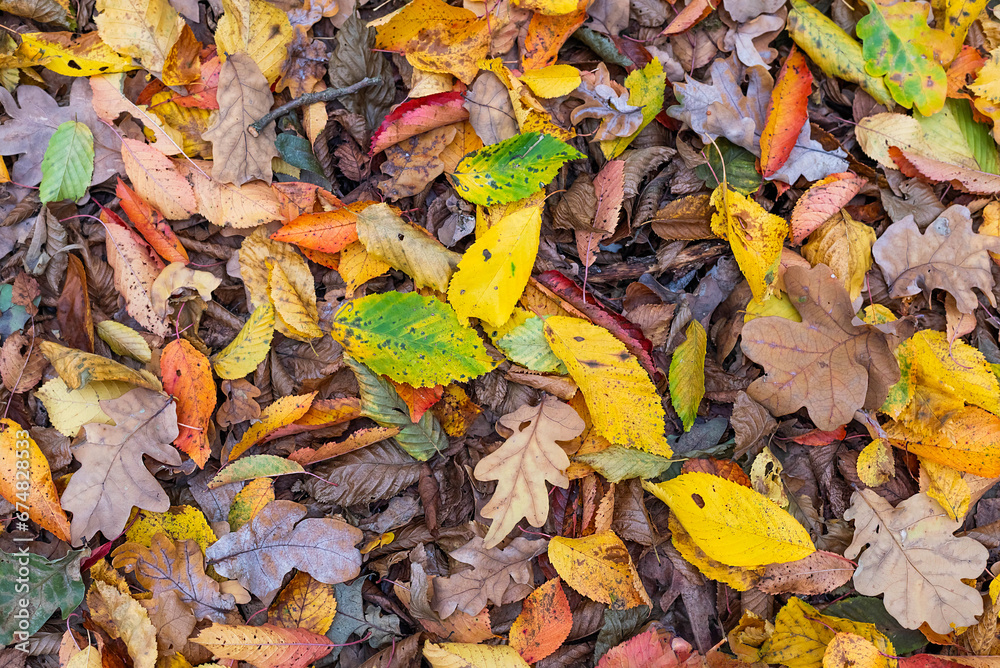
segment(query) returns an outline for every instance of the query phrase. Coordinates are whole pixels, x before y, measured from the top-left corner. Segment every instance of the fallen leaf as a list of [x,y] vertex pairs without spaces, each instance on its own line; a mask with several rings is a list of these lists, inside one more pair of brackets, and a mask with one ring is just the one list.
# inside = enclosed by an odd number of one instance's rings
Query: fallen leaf
[[331,625],[336,613],[337,602],[334,593],[334,586],[315,580],[306,573],[297,573],[281,592],[268,609],[268,623],[285,628],[300,628],[318,634],[325,634]]
[[765,116],[765,123],[760,136],[762,174],[766,178],[772,177],[784,164],[788,159],[804,124],[808,122],[808,98],[811,93],[813,78],[801,51],[792,49],[779,72],[772,95],[768,101]]
[[333,648],[334,643],[323,636],[304,629],[291,629],[264,624],[257,626],[227,625],[215,623],[190,640],[208,649],[215,656],[223,659],[244,661],[258,668],[304,668],[313,662],[327,655]]
[[687,329],[685,341],[674,350],[669,369],[669,382],[671,403],[682,420],[684,431],[689,431],[693,425],[705,391],[705,362],[707,335],[702,325],[696,320],[692,320]]
[[517,651],[526,662],[534,663],[545,658],[561,646],[570,634],[573,622],[572,613],[566,596],[561,587],[560,579],[556,577],[539,586],[524,601],[522,611],[512,624],[510,632],[510,646]]
[[60,504],[57,490],[53,481],[49,463],[35,441],[26,430],[9,418],[3,418],[0,422],[0,495],[19,510],[24,508],[28,517],[64,541],[70,541],[70,524]]
[[165,392],[175,397],[179,434],[174,444],[192,458],[199,467],[203,467],[211,454],[211,447],[208,437],[209,424],[216,405],[216,392],[209,360],[190,343],[182,339],[176,339],[165,346],[161,355],[160,364]]
[[548,558],[563,580],[575,590],[596,601],[608,604],[611,610],[624,610],[642,605],[651,606],[650,600],[637,573],[624,543],[611,530],[578,539],[556,536],[549,541]]
[[95,579],[87,595],[87,600],[91,619],[95,620],[113,638],[119,638],[123,641],[136,668],[152,668],[156,665],[157,654],[156,633],[145,609],[129,595],[102,581]]
[[273,5],[263,0],[222,0],[221,5],[224,11],[216,29],[215,38],[219,53],[232,55],[243,54],[250,58],[242,60],[247,67],[252,60],[268,82],[267,89],[277,79],[287,55],[287,47],[292,40],[293,32],[288,16]]
[[313,393],[299,396],[292,395],[279,398],[263,410],[259,421],[253,424],[244,434],[240,441],[233,446],[228,458],[232,462],[252,447],[266,439],[273,432],[296,421],[307,412],[317,393]]

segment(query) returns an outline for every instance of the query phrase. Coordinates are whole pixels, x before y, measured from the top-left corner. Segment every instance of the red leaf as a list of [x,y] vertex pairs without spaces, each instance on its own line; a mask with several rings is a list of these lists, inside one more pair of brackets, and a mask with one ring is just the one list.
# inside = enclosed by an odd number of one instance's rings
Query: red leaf
[[799,244],[811,233],[842,208],[855,196],[866,183],[866,179],[849,172],[843,172],[830,175],[814,183],[797,201],[791,215],[791,240],[793,244]]
[[971,99],[971,95],[960,91],[967,83],[967,76],[976,74],[986,62],[986,58],[982,56],[976,48],[964,44],[958,55],[949,66],[947,72],[947,81],[948,85],[947,96],[954,98],[962,98]]
[[811,92],[813,79],[804,55],[797,48],[793,47],[780,71],[767,107],[765,124],[761,134],[761,167],[764,177],[770,177],[784,165],[796,143],[803,126],[808,121],[808,97]]
[[118,177],[116,188],[116,194],[120,198],[122,209],[135,226],[137,230],[159,256],[168,262],[176,262],[189,263],[189,257],[186,250],[162,215],[142,199]]
[[691,0],[661,33],[661,35],[673,35],[685,32],[708,16],[713,11],[713,7],[709,0]]
[[525,600],[520,614],[512,624],[509,635],[509,643],[522,657],[527,663],[534,663],[547,657],[560,647],[569,635],[573,625],[573,619],[567,598],[557,577],[536,588]]
[[383,122],[373,135],[369,155],[374,155],[388,147],[414,136],[448,124],[465,120],[469,117],[468,111],[463,107],[464,100],[462,94],[457,92],[445,92],[424,97],[407,100],[386,116]]
[[415,423],[419,422],[423,414],[443,397],[444,386],[440,385],[430,387],[416,388],[405,383],[399,383],[386,379],[392,383],[401,399],[406,403],[410,411],[410,419]]
[[817,446],[821,446],[828,445],[837,441],[843,440],[846,435],[846,430],[844,425],[832,431],[823,431],[816,429],[801,435],[791,438],[794,442],[802,445]]

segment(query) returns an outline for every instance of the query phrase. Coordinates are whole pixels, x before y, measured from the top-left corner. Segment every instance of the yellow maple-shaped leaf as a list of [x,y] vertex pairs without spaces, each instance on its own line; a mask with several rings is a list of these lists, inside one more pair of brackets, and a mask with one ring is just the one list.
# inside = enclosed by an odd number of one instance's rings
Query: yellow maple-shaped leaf
[[696,567],[704,575],[709,578],[726,584],[737,591],[746,591],[755,585],[760,579],[764,568],[742,568],[725,565],[707,556],[697,545],[674,514],[670,514],[668,521],[672,543],[684,559]]
[[[270,260],[265,261],[269,273],[268,280],[269,296],[274,307],[276,329],[286,336],[302,341],[323,337],[323,333],[318,324],[318,313],[315,290],[311,274],[298,276],[294,282],[281,265]],[[290,269],[295,270],[297,266],[293,265]]]
[[707,335],[704,328],[698,320],[692,319],[687,329],[685,341],[676,348],[672,357],[669,369],[669,385],[671,402],[675,410],[682,420],[684,431],[689,431],[694,424],[698,409],[705,392],[705,366]]
[[863,637],[852,633],[840,632],[835,635],[828,645],[824,654],[822,664],[823,668],[873,668],[885,662],[885,657],[881,656],[879,649],[870,641]]
[[565,473],[570,464],[569,458],[557,442],[572,440],[584,430],[584,422],[570,406],[547,394],[540,405],[534,407],[526,405],[500,418],[498,423],[514,432],[501,447],[478,462],[474,472],[476,479],[482,481],[499,481],[491,500],[482,510],[482,515],[493,520],[484,542],[486,548],[492,548],[501,542],[523,517],[533,526],[541,527],[547,519],[549,507],[546,482],[566,489],[570,483]]
[[[553,65],[547,67],[526,71],[520,78],[531,90],[538,97],[549,99],[567,95],[578,87],[581,82],[580,70],[570,65]],[[568,0],[572,5],[571,11],[576,11],[577,3],[573,0]]]
[[671,480],[655,484],[643,481],[643,486],[667,504],[698,546],[711,558],[726,565],[742,567],[756,567],[774,563],[785,563],[803,558],[814,552],[815,548],[807,530],[786,511],[769,499],[754,490],[715,475],[697,472],[683,474]]
[[660,397],[651,379],[622,343],[607,330],[577,318],[554,316],[546,319],[544,326],[545,337],[555,354],[565,365],[583,393],[594,425],[601,434],[613,443],[642,450],[666,457],[673,455],[665,436],[665,414]]
[[752,198],[744,196],[728,187],[724,181],[713,192],[711,203],[716,209],[711,221],[712,231],[722,239],[728,240],[738,265],[749,284],[755,300],[761,300],[768,294],[777,275],[784,241],[788,234],[789,226],[785,220],[766,211]]
[[316,391],[310,394],[285,396],[278,399],[263,410],[259,420],[253,423],[240,440],[232,449],[229,455],[228,461],[233,461],[254,445],[262,441],[272,432],[280,428],[291,424],[307,413],[316,395]]
[[921,462],[921,490],[926,491],[927,495],[939,503],[951,519],[958,521],[963,521],[971,503],[971,491],[961,472],[955,469],[924,458]]
[[275,322],[275,308],[269,303],[258,305],[233,341],[211,358],[215,372],[220,378],[227,379],[241,378],[254,371],[269,353]]
[[137,510],[133,521],[126,531],[126,536],[129,541],[138,543],[148,548],[152,545],[152,538],[161,532],[176,541],[193,540],[204,550],[219,539],[211,527],[202,511],[190,505],[171,506],[167,511],[159,512],[144,510]]
[[26,430],[9,418],[2,418],[0,422],[0,496],[21,509],[26,508],[29,517],[62,540],[70,542],[69,521],[59,502],[59,495],[53,480],[48,460]]
[[157,656],[156,632],[145,610],[140,603],[127,594],[100,580],[95,580],[86,597],[92,620],[102,627],[112,638],[121,638],[134,662],[135,668],[155,668]]
[[528,281],[537,254],[541,224],[541,206],[532,206],[506,216],[488,230],[465,252],[451,280],[448,291],[448,299],[462,322],[467,325],[469,317],[477,317],[496,327],[503,325],[509,318]]
[[530,665],[511,647],[506,645],[481,645],[466,643],[446,643],[436,644],[427,639],[423,648],[423,655],[433,668],[526,668]]
[[287,57],[287,48],[294,36],[288,16],[283,11],[264,0],[222,0],[224,14],[218,23],[215,39],[220,55],[236,53],[246,53],[254,60],[269,83],[275,82]]
[[596,601],[608,604],[612,610],[622,610],[651,604],[625,545],[613,531],[604,531],[582,538],[553,537],[549,542],[548,555],[551,564],[566,583],[578,592]]
[[863,623],[821,614],[818,610],[794,596],[778,613],[775,620],[774,632],[762,648],[762,655],[759,660],[765,663],[780,664],[789,668],[823,668],[823,658],[830,643],[838,633],[853,633],[873,643],[881,653],[874,665],[865,668],[894,668],[896,659],[887,658],[896,654],[894,647],[888,638],[877,630],[874,624]]
[[113,424],[113,420],[101,408],[100,401],[118,398],[133,388],[131,384],[119,381],[94,381],[77,390],[71,390],[61,378],[53,378],[38,389],[35,394],[42,402],[53,426],[62,433],[71,438],[75,438],[83,426],[90,423]]
[[838,278],[843,282],[852,300],[856,299],[863,291],[866,272],[871,268],[873,262],[871,249],[876,240],[874,229],[851,218],[844,210],[829,219],[810,235],[809,240],[802,248],[802,254],[813,266],[824,264],[830,267]]
[[134,57],[142,63],[143,67],[151,72],[160,72],[172,47],[179,37],[185,22],[167,0],[98,0],[96,7],[99,13],[95,19],[101,39],[118,53]]
[[282,590],[268,609],[268,623],[285,628],[301,628],[317,634],[325,634],[331,626],[336,613],[337,603],[334,593],[334,587],[316,580],[307,573],[299,571]]
[[891,446],[885,443],[884,439],[879,438],[874,440],[859,453],[856,466],[858,476],[864,484],[870,487],[877,487],[887,482],[894,475],[895,467],[894,458]]

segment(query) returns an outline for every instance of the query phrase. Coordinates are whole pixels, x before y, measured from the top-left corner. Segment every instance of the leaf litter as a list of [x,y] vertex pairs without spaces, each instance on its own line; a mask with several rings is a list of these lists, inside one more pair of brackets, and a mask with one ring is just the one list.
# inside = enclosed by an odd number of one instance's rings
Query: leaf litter
[[495,2],[292,0],[0,0],[0,519],[0,664],[21,667],[452,667],[875,668],[992,665],[999,653],[1000,314],[997,309],[1000,228],[1000,14],[987,0],[811,2],[804,0],[528,0]]

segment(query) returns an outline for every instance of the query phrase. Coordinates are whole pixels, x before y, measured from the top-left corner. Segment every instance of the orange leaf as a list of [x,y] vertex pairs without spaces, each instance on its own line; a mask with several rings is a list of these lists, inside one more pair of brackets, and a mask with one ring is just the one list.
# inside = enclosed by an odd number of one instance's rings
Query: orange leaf
[[946,73],[947,79],[947,97],[972,99],[970,95],[961,91],[967,84],[967,76],[976,74],[985,64],[987,59],[982,56],[976,48],[965,45],[949,66]]
[[190,640],[205,647],[219,658],[240,660],[261,668],[304,668],[332,651],[335,643],[324,636],[299,628],[289,629],[266,624],[258,626],[233,626],[213,623],[211,627],[201,630],[198,636]]
[[228,457],[228,461],[233,461],[252,447],[266,438],[280,428],[291,424],[306,414],[317,393],[313,392],[305,395],[293,395],[280,398],[263,410],[259,421],[251,425],[240,441],[233,447]]
[[[70,542],[69,522],[60,504],[59,496],[52,478],[49,463],[36,443],[20,425],[7,417],[0,420],[0,495],[15,506],[16,511],[26,510],[29,518],[65,541]],[[27,468],[22,468],[26,460]]]
[[661,35],[674,35],[682,33],[686,31],[707,17],[713,10],[713,5],[707,0],[691,0],[674,18],[666,28],[661,33]]
[[116,193],[121,200],[122,209],[142,236],[157,253],[167,262],[189,262],[189,257],[185,249],[161,214],[143,200],[118,177],[116,188]]
[[351,243],[358,241],[356,222],[358,214],[374,202],[362,200],[334,210],[318,213],[306,213],[299,216],[270,236],[272,240],[295,244],[301,247],[329,253],[337,253]]
[[826,431],[815,429],[804,434],[792,438],[793,441],[801,445],[818,446],[825,446],[837,441],[843,440],[846,435],[846,430],[844,426],[841,426],[836,429],[830,431]]
[[390,380],[397,393],[410,409],[410,418],[414,423],[418,422],[424,413],[441,399],[444,393],[444,386],[436,386],[417,388],[405,383],[398,383]]
[[555,16],[546,15],[539,12],[534,12],[529,24],[522,54],[522,66],[525,71],[546,67],[556,62],[558,51],[566,41],[587,20],[586,3],[574,13]]
[[205,464],[210,454],[210,445],[207,434],[208,426],[216,405],[216,391],[209,359],[186,340],[176,339],[165,346],[160,361],[164,390],[176,398],[179,434],[174,443],[176,447],[190,456],[200,468]]
[[525,599],[521,613],[512,624],[509,635],[510,639],[509,644],[530,664],[547,657],[560,647],[570,633],[573,623],[572,615],[567,598],[560,584],[560,578],[556,577],[540,586]]
[[784,165],[796,144],[799,135],[808,119],[808,97],[811,92],[813,78],[802,52],[793,47],[781,69],[767,105],[765,124],[761,134],[761,155],[760,162],[763,175],[768,178],[772,176]]
[[850,172],[832,174],[816,182],[800,197],[792,211],[790,222],[792,243],[798,245],[811,233],[846,205],[860,190],[867,180]]

